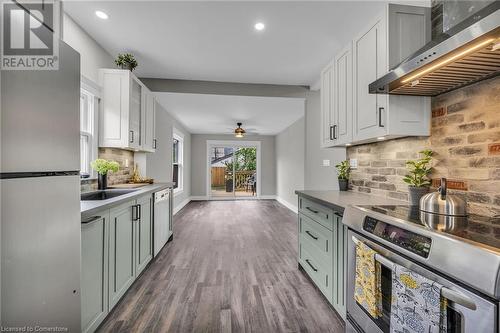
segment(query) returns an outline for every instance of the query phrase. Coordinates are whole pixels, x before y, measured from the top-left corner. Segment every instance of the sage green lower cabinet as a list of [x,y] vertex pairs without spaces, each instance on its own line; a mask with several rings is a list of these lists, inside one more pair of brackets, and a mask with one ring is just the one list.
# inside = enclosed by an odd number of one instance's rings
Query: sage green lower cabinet
[[135,265],[134,240],[135,218],[134,214],[135,206],[135,201],[131,201],[110,210],[110,240],[109,263],[109,305],[110,309],[115,305],[135,280]]
[[346,303],[347,229],[342,222],[342,214],[330,208],[308,199],[299,197],[298,232],[298,260],[301,266],[343,319],[346,319]]
[[83,218],[81,226],[81,253],[82,257],[81,262],[81,331],[85,333],[94,331],[104,319],[108,313],[108,268],[109,228],[109,210],[98,214]]
[[137,199],[137,204],[139,207],[139,216],[136,222],[136,255],[137,253],[136,262],[136,276],[138,276],[152,259],[153,255],[152,232],[153,228],[152,209],[152,195],[148,195]]
[[101,323],[152,259],[153,255],[153,197],[151,193],[140,197],[135,200],[131,200],[112,208],[91,216],[82,216],[82,254],[81,283],[82,333],[94,332]]
[[334,222],[333,239],[333,273],[332,304],[342,318],[346,319],[346,290],[347,254],[347,227],[342,222],[342,216],[335,214]]

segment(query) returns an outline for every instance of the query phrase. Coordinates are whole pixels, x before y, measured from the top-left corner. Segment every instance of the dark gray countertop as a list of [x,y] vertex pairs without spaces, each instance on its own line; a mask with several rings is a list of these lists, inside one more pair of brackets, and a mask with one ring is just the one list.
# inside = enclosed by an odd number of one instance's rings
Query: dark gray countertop
[[350,191],[339,191],[331,190],[327,191],[305,190],[296,190],[295,193],[299,196],[312,200],[340,212],[343,212],[345,207],[352,205],[394,205],[409,204],[406,202],[397,200],[379,196]]
[[81,201],[81,215],[88,215],[102,210],[107,209],[120,204],[124,202],[145,194],[152,193],[159,191],[164,189],[173,187],[174,182],[168,182],[164,183],[156,183],[140,187],[135,191],[129,193],[105,200],[85,201]]

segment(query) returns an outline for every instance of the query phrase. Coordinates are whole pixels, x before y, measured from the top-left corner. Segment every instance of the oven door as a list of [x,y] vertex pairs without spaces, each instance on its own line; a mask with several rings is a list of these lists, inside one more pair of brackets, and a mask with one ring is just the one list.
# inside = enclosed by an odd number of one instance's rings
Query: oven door
[[[347,282],[347,316],[357,331],[369,333],[390,332],[391,303],[392,287],[392,264],[395,263],[417,272],[417,273],[443,285],[442,295],[448,299],[447,315],[448,319],[448,333],[462,332],[471,333],[479,332],[486,333],[497,333],[497,304],[455,284],[439,275],[399,255],[395,252],[349,229],[348,234],[348,259]],[[354,299],[355,271],[355,245],[356,241],[362,241],[380,254],[375,258],[381,263],[382,275],[381,283],[383,316],[378,319],[372,318]]]

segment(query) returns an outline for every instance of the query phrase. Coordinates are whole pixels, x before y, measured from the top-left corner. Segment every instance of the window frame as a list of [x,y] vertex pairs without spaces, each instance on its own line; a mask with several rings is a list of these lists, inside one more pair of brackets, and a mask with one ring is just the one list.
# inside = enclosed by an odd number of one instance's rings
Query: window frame
[[91,169],[90,163],[94,160],[98,158],[98,116],[101,94],[100,87],[90,80],[82,76],[81,78],[80,91],[80,96],[87,95],[89,103],[88,115],[88,131],[82,131],[81,124],[80,125],[80,138],[85,135],[89,148],[87,154],[87,165],[90,177],[87,179],[97,179],[97,172]]
[[[176,188],[174,188],[174,196],[179,194],[183,192],[184,178],[183,180],[184,172],[184,135],[178,130],[175,128],[173,129],[172,148],[172,179],[173,175],[174,165],[177,164],[178,171],[178,175],[177,177],[178,183]],[[174,140],[177,140],[177,163],[175,163],[173,159],[174,153]]]

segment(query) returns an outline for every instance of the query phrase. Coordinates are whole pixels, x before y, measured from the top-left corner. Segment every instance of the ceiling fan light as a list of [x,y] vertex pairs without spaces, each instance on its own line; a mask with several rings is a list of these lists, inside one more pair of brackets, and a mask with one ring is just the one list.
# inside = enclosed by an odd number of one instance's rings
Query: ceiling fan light
[[244,129],[242,128],[241,127],[242,123],[237,123],[238,127],[234,130],[235,136],[235,137],[240,138],[244,137],[245,132],[246,133]]

